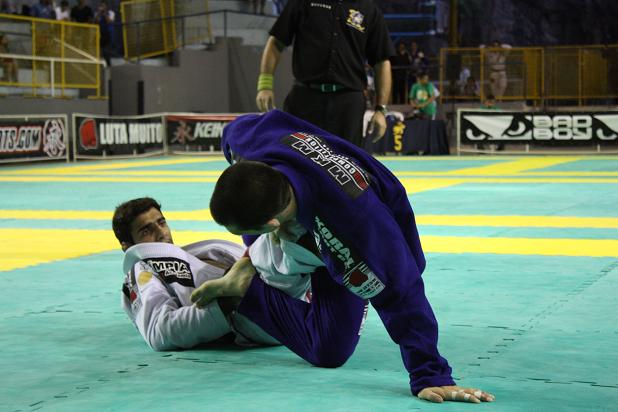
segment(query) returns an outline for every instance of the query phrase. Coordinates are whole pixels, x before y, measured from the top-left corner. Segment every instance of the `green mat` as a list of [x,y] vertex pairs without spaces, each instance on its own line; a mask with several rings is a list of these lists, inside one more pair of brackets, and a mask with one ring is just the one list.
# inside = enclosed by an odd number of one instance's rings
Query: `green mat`
[[[122,253],[112,242],[108,217],[116,204],[133,197],[151,195],[161,201],[164,211],[187,212],[206,208],[216,174],[222,170],[223,162],[182,157],[100,163],[29,165],[0,168],[0,279],[4,286],[0,306],[0,411],[408,411],[483,411],[618,411],[618,248],[613,249],[618,236],[618,158],[569,158],[560,163],[548,157],[548,170],[601,171],[609,174],[592,182],[532,181],[509,175],[513,182],[480,182],[468,174],[457,175],[457,170],[528,163],[527,158],[416,159],[412,158],[382,159],[385,164],[410,179],[459,179],[451,185],[410,194],[417,215],[562,216],[573,218],[605,218],[594,227],[500,227],[468,226],[463,223],[420,226],[421,235],[434,238],[424,276],[428,295],[440,324],[440,352],[448,359],[459,384],[494,392],[497,401],[478,405],[449,402],[435,405],[412,397],[397,347],[389,338],[376,313],[371,310],[358,349],[341,369],[319,369],[311,366],[283,347],[246,349],[224,344],[208,345],[192,350],[163,353],[150,350],[120,308],[121,265]],[[466,250],[466,238],[490,242],[496,236],[516,239],[521,243],[533,238],[598,241],[604,252],[598,256],[542,255],[543,251],[480,253]],[[29,247],[29,229],[41,229],[40,236],[63,236],[51,228],[71,230],[93,229],[98,252],[65,258],[53,255],[57,238],[37,239],[37,250]],[[207,219],[170,221],[173,230],[214,232],[223,230]],[[33,218],[29,212],[71,210],[92,213],[76,218]],[[165,181],[166,174],[151,176],[151,171],[172,172],[190,172],[205,181]],[[464,239],[457,252],[440,252],[440,238]],[[53,254],[41,264],[9,263],[16,256],[23,261],[49,252]],[[144,177],[163,180],[139,181],[140,173],[116,182],[120,170],[142,171]],[[479,175],[487,176],[487,169],[479,169]],[[500,169],[491,174],[501,180]],[[178,163],[159,163],[176,159]]]

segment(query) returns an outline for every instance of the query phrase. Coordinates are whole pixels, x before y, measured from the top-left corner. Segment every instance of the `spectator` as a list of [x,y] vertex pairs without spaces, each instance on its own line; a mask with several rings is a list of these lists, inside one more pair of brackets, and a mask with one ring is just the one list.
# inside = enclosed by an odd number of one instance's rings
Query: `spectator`
[[56,19],[60,21],[70,21],[70,15],[69,4],[67,0],[62,0],[59,8],[58,6],[55,10],[56,15]]
[[428,63],[423,52],[419,48],[418,43],[413,40],[410,44],[410,54],[412,61],[411,70],[409,74],[409,84],[414,85],[417,81],[417,77],[419,73],[427,70]]
[[[12,58],[0,58],[0,62],[2,65],[3,71],[3,75],[1,80],[4,82],[18,82],[18,69],[16,60]],[[3,34],[0,34],[0,54],[8,54],[9,52],[8,44],[9,44],[7,36]]]
[[402,41],[397,44],[397,50],[395,56],[391,57],[393,85],[393,104],[406,104],[406,96],[408,89],[406,82],[409,70],[410,70],[412,62],[412,58],[405,45]]
[[85,0],[78,0],[77,5],[72,8],[70,15],[72,21],[80,23],[93,23],[93,12],[91,8],[87,4],[86,6]]
[[51,0],[41,0],[38,4],[33,5],[31,9],[31,13],[32,17],[42,18],[47,19],[55,19],[55,12],[50,1]]
[[94,19],[99,26],[100,30],[100,46],[103,57],[106,62],[108,67],[111,66],[111,49],[113,34],[113,25],[115,18],[115,13],[109,8],[106,0],[102,0]]
[[412,86],[409,96],[410,103],[416,111],[417,109],[420,118],[435,120],[437,105],[435,101],[436,97],[436,90],[433,84],[429,80],[429,75],[425,72],[421,72],[418,77],[418,82]]
[[[490,73],[489,76],[491,92],[495,97],[499,99],[503,96],[508,84],[506,69],[506,60],[511,48],[511,46],[507,44],[501,44],[497,41],[494,41],[491,46],[485,53],[485,59],[489,68]],[[480,45],[481,49],[485,48],[485,45]]]
[[473,76],[471,76],[467,78],[467,79],[462,90],[462,94],[467,97],[477,97],[480,95],[479,91],[479,87],[478,83]]

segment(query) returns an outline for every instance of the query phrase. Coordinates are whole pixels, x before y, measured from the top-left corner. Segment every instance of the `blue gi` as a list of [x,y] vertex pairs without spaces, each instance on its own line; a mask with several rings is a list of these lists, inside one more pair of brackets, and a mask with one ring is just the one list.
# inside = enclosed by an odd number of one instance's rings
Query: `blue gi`
[[[229,163],[244,159],[263,162],[282,172],[290,182],[297,200],[297,221],[315,236],[320,253],[334,284],[325,288],[346,297],[329,303],[327,313],[321,313],[325,318],[308,325],[309,335],[313,327],[323,328],[335,305],[351,305],[350,314],[355,328],[361,319],[363,299],[368,299],[377,311],[390,336],[400,347],[404,365],[409,373],[412,392],[416,395],[424,387],[454,385],[449,365],[437,350],[438,330],[437,322],[425,294],[421,274],[426,265],[413,213],[404,188],[395,176],[372,156],[350,143],[286,113],[275,110],[265,114],[241,116],[224,129],[222,148]],[[302,357],[311,361],[311,347],[303,348],[300,340],[284,336],[285,319],[272,320],[273,314],[255,309],[261,304],[282,306],[282,299],[262,296],[270,293],[258,282],[253,282],[238,310]],[[351,344],[341,346],[352,352],[359,334],[350,333]],[[343,285],[361,299],[354,297],[339,285]],[[329,348],[334,354],[339,350],[338,344]]]

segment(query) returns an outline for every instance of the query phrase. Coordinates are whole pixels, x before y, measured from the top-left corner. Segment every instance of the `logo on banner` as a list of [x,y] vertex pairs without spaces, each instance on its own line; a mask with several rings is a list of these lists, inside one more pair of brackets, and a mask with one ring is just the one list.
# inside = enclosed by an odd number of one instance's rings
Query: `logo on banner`
[[223,132],[223,128],[230,122],[226,121],[200,121],[194,123],[194,129],[184,120],[178,120],[178,124],[174,132],[172,140],[170,142],[171,144],[175,143],[184,144],[194,141],[198,139],[214,138],[221,139]]
[[53,158],[63,156],[65,153],[66,146],[65,141],[65,131],[64,122],[58,119],[50,119],[45,122],[43,129],[43,150],[48,156]]
[[28,125],[24,126],[14,126],[0,127],[0,153],[13,153],[36,152],[40,150],[41,145],[42,127],[39,125]]
[[347,157],[333,153],[329,146],[323,140],[316,136],[307,133],[297,132],[282,139],[282,143],[287,145],[311,160],[328,173],[334,180],[347,194],[353,198],[357,197],[361,194],[369,187],[370,181],[368,174]]
[[463,115],[463,137],[469,141],[475,142],[490,141],[512,142],[549,141],[588,141],[592,140],[609,141],[618,141],[618,114],[595,115],[589,114],[536,114],[486,115],[476,113]]
[[314,220],[316,229],[314,232],[314,236],[319,247],[324,244],[329,250],[331,255],[337,258],[338,261],[342,263],[344,268],[343,283],[348,289],[357,295],[365,299],[372,298],[381,292],[385,286],[380,280],[369,268],[364,262],[356,258],[349,247],[344,244],[324,223],[317,215]]
[[349,26],[361,32],[365,32],[365,28],[363,25],[364,20],[364,16],[360,11],[353,9],[349,9],[349,15],[346,22],[348,26]]
[[184,144],[191,141],[196,140],[192,133],[192,126],[188,125],[186,121],[179,121],[173,136],[174,136],[170,143],[175,143]]
[[98,139],[96,127],[96,121],[90,118],[82,121],[79,127],[79,137],[80,145],[83,149],[88,150],[96,150],[98,147]]
[[406,126],[404,122],[398,120],[393,126],[392,131],[393,129],[393,139],[394,143],[393,148],[396,152],[401,152],[403,148],[403,139],[404,133]]

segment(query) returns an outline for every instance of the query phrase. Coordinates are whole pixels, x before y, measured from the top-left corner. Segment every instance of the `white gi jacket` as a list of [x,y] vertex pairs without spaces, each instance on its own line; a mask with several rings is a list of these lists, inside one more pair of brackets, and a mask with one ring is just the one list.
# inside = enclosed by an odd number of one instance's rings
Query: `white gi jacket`
[[[247,318],[235,312],[226,319],[217,302],[213,302],[201,309],[192,304],[190,294],[205,281],[221,277],[226,271],[201,260],[214,260],[229,267],[242,256],[245,247],[223,240],[213,240],[195,243],[181,248],[172,244],[158,243],[145,243],[132,246],[126,252],[123,266],[126,274],[123,286],[122,303],[123,308],[142,336],[151,348],[158,351],[188,348],[217,339],[233,331],[238,345],[265,344],[279,343]],[[324,265],[314,254],[295,244],[288,245],[272,242],[268,235],[264,235],[251,248],[250,252],[253,263],[264,282],[280,289],[292,296],[307,301],[310,295],[310,273],[318,266]]]

